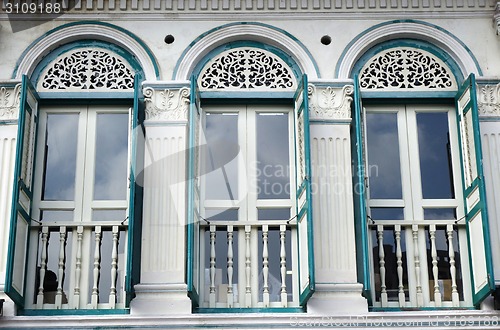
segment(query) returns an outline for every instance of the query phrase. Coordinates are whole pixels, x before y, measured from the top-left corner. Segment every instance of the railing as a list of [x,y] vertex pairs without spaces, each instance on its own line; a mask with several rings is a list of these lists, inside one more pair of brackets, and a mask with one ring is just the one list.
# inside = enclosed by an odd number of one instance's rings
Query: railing
[[32,308],[37,309],[113,309],[124,308],[125,295],[124,288],[125,266],[125,245],[127,233],[127,226],[119,222],[108,222],[104,223],[87,223],[41,224],[38,230],[38,244],[36,273],[32,282],[34,293],[34,302]]
[[294,240],[291,233],[295,233],[295,225],[282,221],[260,221],[256,223],[251,223],[224,221],[213,221],[203,226],[205,243],[201,245],[205,250],[205,274],[200,287],[208,288],[204,294],[203,306],[211,308],[227,308],[242,307],[246,308],[269,307],[286,307],[297,306],[294,289],[292,285],[294,273],[292,269],[294,265],[291,245],[292,246]]
[[459,233],[464,230],[464,225],[460,226],[451,221],[435,222],[437,221],[414,223],[376,221],[371,225],[372,233],[372,244],[374,279],[374,287],[372,291],[374,307],[398,307],[402,308],[423,307],[459,307],[464,299],[461,265],[461,257],[459,246]]

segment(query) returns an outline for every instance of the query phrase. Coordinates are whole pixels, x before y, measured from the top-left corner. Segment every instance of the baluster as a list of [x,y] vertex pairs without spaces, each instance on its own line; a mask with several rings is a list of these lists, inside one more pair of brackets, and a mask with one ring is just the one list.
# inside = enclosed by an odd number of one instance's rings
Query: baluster
[[405,307],[405,303],[406,299],[404,291],[403,276],[403,263],[402,259],[401,236],[401,225],[395,225],[395,231],[396,253],[397,264],[398,284],[398,298],[400,307]]
[[209,303],[210,307],[215,307],[216,301],[216,290],[215,284],[216,262],[216,252],[215,248],[216,232],[216,226],[211,224],[210,229],[210,276],[209,299]]
[[229,308],[233,307],[234,300],[233,293],[233,225],[227,225],[227,242],[228,246],[227,257],[227,274],[228,278],[227,299],[227,304]]
[[111,285],[110,289],[109,302],[110,308],[115,308],[116,304],[116,286],[117,276],[118,256],[118,252],[119,230],[119,226],[112,226],[112,252],[111,275]]
[[456,277],[455,255],[453,241],[453,225],[447,225],[448,246],[449,254],[450,271],[452,284],[451,286],[452,290],[452,306],[454,307],[458,307],[459,305],[459,296],[457,288]]
[[286,266],[286,244],[285,240],[286,236],[286,225],[280,225],[280,260],[281,282],[281,302],[283,307],[287,307],[287,299],[286,278],[286,271],[287,273]]
[[57,291],[55,299],[55,306],[58,310],[62,305],[63,291],[63,285],[65,266],[65,257],[66,235],[66,227],[61,225],[60,230],[60,235],[59,239],[60,239],[59,253],[58,268]]
[[385,253],[383,243],[384,228],[383,225],[378,225],[377,228],[378,239],[379,251],[379,262],[381,293],[380,299],[381,299],[381,307],[387,307],[388,303],[388,298],[387,294],[385,277],[386,273],[385,264]]
[[414,244],[414,262],[415,266],[416,284],[417,307],[422,307],[423,305],[423,295],[421,283],[420,264],[419,250],[418,239],[418,225],[412,225],[412,232]]
[[251,253],[250,246],[251,230],[251,226],[247,225],[245,227],[245,240],[246,244],[245,257],[245,268],[246,280],[245,301],[245,307],[251,307]]
[[102,230],[101,226],[95,226],[95,245],[94,258],[93,279],[93,283],[91,303],[93,309],[97,309],[99,300],[99,289],[98,287],[99,283],[100,271],[101,249],[101,237]]
[[44,283],[45,275],[47,267],[47,254],[49,239],[50,234],[47,226],[43,226],[42,229],[42,236],[41,234],[42,246],[41,257],[39,275],[39,283],[37,299],[37,308],[43,308],[44,296]]
[[263,254],[263,267],[262,271],[263,275],[263,299],[264,307],[269,307],[269,288],[268,283],[269,269],[269,265],[268,242],[268,225],[263,225],[262,227],[263,249],[262,256]]
[[431,223],[429,230],[431,245],[432,268],[433,277],[434,283],[434,299],[436,307],[441,307],[442,298],[439,286],[438,271],[438,261],[437,257],[436,238],[436,225]]
[[83,226],[77,226],[77,249],[75,265],[75,282],[74,293],[73,308],[79,309],[80,303],[80,284],[81,276],[82,254],[82,250],[83,230]]

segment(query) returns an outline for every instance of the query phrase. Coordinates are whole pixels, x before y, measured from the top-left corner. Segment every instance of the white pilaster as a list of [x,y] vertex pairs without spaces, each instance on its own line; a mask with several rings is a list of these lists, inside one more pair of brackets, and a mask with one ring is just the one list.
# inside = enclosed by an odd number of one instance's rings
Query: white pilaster
[[328,315],[340,313],[358,313],[367,312],[367,301],[362,296],[362,285],[357,282],[354,220],[353,207],[353,195],[351,161],[350,122],[350,105],[352,101],[353,86],[349,85],[334,87],[323,83],[316,86],[310,84],[309,89],[311,133],[311,150],[313,193],[314,245],[316,280],[316,291],[308,303],[308,313]]
[[191,314],[191,302],[187,295],[187,286],[185,282],[186,244],[186,165],[188,126],[189,88],[185,87],[171,87],[165,86],[144,87],[146,107],[146,118],[145,123],[146,131],[145,142],[143,213],[141,267],[141,282],[135,286],[136,296],[131,303],[131,313],[136,315],[155,314]]
[[16,153],[17,127],[18,129],[17,120],[19,111],[19,107],[21,84],[13,84],[9,82],[6,86],[0,86],[0,299],[5,299],[3,310],[3,315],[8,316],[15,315],[15,307],[13,302],[4,294],[8,248],[10,226],[13,182]]

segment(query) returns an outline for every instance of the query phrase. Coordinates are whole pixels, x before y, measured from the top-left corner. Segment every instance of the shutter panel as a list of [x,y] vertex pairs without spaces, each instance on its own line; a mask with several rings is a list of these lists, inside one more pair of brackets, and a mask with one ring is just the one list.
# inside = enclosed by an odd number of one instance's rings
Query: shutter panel
[[365,150],[364,141],[364,122],[359,83],[357,74],[354,79],[354,108],[352,112],[351,141],[354,168],[353,173],[355,230],[356,234],[357,268],[358,282],[363,284],[363,293],[371,305],[371,287],[370,258],[368,242],[368,233],[366,195],[365,174],[365,166],[366,162],[364,150]]
[[33,169],[35,152],[39,97],[27,76],[22,76],[22,88],[18,124],[18,133],[17,138],[14,186],[13,191],[8,254],[5,292],[20,308],[24,307],[25,278],[28,248],[28,241],[31,222],[31,216],[33,189]]
[[474,305],[478,306],[495,288],[492,264],[488,220],[486,206],[485,188],[482,165],[482,156],[476,93],[475,75],[471,74],[459,90],[455,99],[457,111],[457,116],[460,150],[462,165],[462,176],[465,216],[468,240],[472,286],[473,300]]
[[193,306],[199,307],[199,296],[200,288],[198,287],[200,280],[199,257],[200,215],[200,191],[199,168],[200,116],[200,97],[195,77],[191,77],[190,94],[189,132],[188,167],[188,206],[187,245],[187,277],[188,295],[192,300]]
[[307,77],[305,74],[302,78],[294,97],[295,103],[294,119],[295,127],[295,137],[296,181],[297,229],[298,241],[299,281],[300,305],[304,306],[315,290],[314,268],[313,233],[311,191],[310,140],[309,134],[308,87]]
[[143,188],[141,180],[136,180],[136,176],[143,173],[144,137],[144,132],[142,124],[144,117],[144,102],[142,98],[142,94],[139,76],[136,74],[134,84],[134,100],[133,107],[130,114],[130,153],[129,164],[130,168],[129,179],[129,199],[128,222],[128,251],[125,289],[127,293],[126,303],[127,307],[130,301],[134,296],[134,285],[140,282],[141,245],[142,225],[142,206]]

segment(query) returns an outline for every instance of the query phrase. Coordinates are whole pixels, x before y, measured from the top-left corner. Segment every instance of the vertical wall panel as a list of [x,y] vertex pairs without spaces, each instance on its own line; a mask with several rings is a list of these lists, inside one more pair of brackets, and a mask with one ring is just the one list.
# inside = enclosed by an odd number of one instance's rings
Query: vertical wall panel
[[486,190],[491,242],[492,253],[494,268],[494,272],[497,282],[500,281],[500,122],[481,122],[482,145],[483,151],[483,167],[486,186]]
[[16,143],[17,125],[2,125],[0,128],[0,292],[4,286],[8,248],[10,224],[10,217],[12,198],[13,177],[16,148]]

